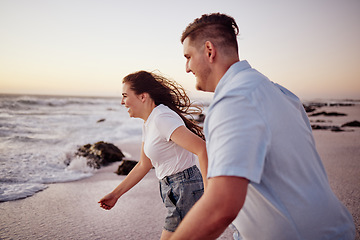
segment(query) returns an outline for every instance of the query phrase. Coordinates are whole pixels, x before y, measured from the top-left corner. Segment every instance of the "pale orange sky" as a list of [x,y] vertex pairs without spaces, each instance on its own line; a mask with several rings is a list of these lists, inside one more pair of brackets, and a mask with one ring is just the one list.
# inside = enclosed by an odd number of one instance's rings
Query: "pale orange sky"
[[180,83],[192,93],[196,93],[193,75],[185,73],[185,62],[180,41],[180,35],[189,22],[205,13],[220,12],[233,16],[239,25],[241,34],[238,39],[240,50],[240,58],[248,60],[251,65],[274,81],[286,87],[303,99],[326,98],[360,98],[360,0],[304,0],[300,1],[272,0],[247,1],[243,0],[221,1],[207,0],[195,1],[131,1],[124,3],[114,0],[67,0],[57,1],[35,0],[0,0],[0,93],[48,94],[67,95],[110,96],[121,96],[121,79],[127,74],[141,69],[151,71],[156,69]]

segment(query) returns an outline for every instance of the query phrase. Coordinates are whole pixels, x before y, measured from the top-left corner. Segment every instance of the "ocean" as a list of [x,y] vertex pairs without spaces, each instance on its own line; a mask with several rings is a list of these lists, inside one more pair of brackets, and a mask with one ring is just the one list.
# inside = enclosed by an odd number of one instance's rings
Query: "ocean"
[[[79,157],[74,157],[74,154],[79,147],[88,143],[92,144],[101,141],[116,144],[125,141],[141,140],[141,130],[142,120],[130,118],[125,107],[121,106],[121,98],[87,97],[28,96],[18,95],[0,95],[0,202],[25,198],[33,195],[37,192],[45,189],[51,183],[74,181],[91,176],[97,172],[86,165],[86,160]],[[64,161],[68,159],[72,160],[70,165],[66,166]]]
[[[126,108],[121,105],[121,98],[89,97],[32,96],[20,95],[0,95],[0,202],[9,201],[28,197],[46,188],[52,183],[73,181],[92,176],[97,170],[91,168],[86,165],[86,159],[73,156],[79,147],[89,143],[91,144],[102,141],[119,145],[123,142],[141,141],[142,127],[143,120],[130,118]],[[343,100],[341,101],[325,101],[327,106],[339,104],[345,105],[360,103],[357,101]],[[204,99],[194,100],[203,106],[205,115],[209,101]],[[128,159],[132,157],[125,151],[121,149]],[[71,163],[68,167],[64,162],[71,159]],[[316,104],[324,104],[323,100]]]

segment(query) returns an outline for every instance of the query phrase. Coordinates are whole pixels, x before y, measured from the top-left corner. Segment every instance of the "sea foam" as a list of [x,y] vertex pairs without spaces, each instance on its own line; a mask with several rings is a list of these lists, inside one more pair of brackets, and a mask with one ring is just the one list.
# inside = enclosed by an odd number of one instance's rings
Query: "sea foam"
[[[126,110],[120,103],[120,98],[63,97],[0,95],[0,201],[8,201],[28,197],[44,189],[51,183],[73,181],[91,176],[97,172],[86,165],[84,159],[73,157],[76,150],[82,145],[103,141],[115,144],[128,141],[132,139],[140,139],[142,120],[130,118]],[[69,166],[64,165],[64,161],[70,157],[75,158]]]

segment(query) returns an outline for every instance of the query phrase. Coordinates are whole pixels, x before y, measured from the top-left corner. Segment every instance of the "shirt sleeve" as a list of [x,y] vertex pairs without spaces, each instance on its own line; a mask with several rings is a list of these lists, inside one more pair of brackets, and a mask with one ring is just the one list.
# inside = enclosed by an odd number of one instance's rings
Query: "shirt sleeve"
[[154,120],[157,127],[159,131],[160,136],[164,137],[167,141],[170,141],[170,138],[173,132],[179,127],[185,125],[183,121],[180,116],[179,116],[175,113],[170,112],[168,113],[163,113],[157,116]]
[[222,99],[216,103],[216,107],[210,112],[206,126],[208,134],[207,139],[207,147],[209,162],[208,177],[224,176],[235,176],[247,178],[249,180],[258,183],[260,182],[265,160],[266,153],[269,145],[270,134],[265,121],[260,113],[255,101],[247,96],[229,96]]

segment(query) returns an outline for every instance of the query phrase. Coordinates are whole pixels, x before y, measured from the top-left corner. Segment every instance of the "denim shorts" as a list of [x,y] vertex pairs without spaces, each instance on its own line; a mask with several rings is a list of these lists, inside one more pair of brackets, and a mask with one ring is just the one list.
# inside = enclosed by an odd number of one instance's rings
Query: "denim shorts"
[[168,211],[165,221],[164,229],[173,233],[187,213],[195,203],[195,202],[199,200],[202,195],[204,191],[204,187],[201,174],[199,170],[196,166],[194,166],[183,171],[170,176],[168,176],[160,180],[160,194],[165,205]]

